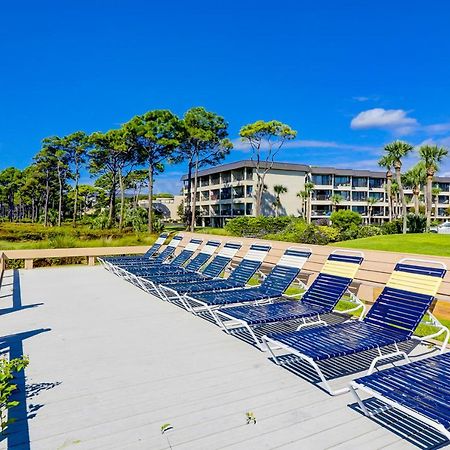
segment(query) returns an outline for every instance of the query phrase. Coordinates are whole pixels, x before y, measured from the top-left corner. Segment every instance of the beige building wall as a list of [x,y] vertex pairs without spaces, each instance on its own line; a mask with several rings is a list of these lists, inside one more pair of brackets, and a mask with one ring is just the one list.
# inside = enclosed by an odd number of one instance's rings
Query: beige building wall
[[272,170],[267,173],[265,180],[265,183],[267,187],[267,191],[264,195],[263,200],[263,213],[266,215],[275,215],[275,211],[272,205],[274,204],[275,198],[274,185],[282,185],[287,188],[287,192],[280,195],[281,206],[279,210],[279,216],[289,215],[293,215],[297,216],[301,214],[300,207],[301,202],[297,195],[298,192],[304,190],[305,180],[305,172],[298,172],[282,170]]

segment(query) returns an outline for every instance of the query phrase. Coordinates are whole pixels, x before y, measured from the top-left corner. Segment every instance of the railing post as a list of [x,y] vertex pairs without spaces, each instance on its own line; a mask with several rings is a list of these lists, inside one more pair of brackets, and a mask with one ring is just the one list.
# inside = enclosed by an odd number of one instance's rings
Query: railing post
[[88,265],[90,266],[94,266],[96,262],[96,257],[94,256],[88,256]]
[[33,261],[35,260],[31,259],[25,259],[25,261],[24,268],[27,269],[33,269]]

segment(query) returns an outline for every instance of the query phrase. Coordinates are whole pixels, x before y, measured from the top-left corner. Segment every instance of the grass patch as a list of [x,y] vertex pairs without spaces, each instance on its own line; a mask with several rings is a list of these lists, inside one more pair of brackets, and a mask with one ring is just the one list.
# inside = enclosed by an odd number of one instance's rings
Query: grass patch
[[422,234],[388,235],[375,236],[330,244],[337,247],[389,251],[394,252],[411,253],[429,255],[450,257],[450,235],[437,234],[433,233],[426,233]]
[[203,233],[207,234],[225,236],[232,236],[232,235],[222,228],[204,227],[202,228],[197,228],[196,227],[195,232],[199,233]]

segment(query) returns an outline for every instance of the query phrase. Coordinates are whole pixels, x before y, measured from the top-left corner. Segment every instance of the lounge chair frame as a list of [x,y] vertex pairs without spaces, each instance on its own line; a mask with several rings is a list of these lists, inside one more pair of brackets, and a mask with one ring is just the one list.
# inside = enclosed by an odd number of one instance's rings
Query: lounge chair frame
[[[328,381],[317,363],[310,357],[279,341],[272,339],[267,336],[263,336],[262,340],[270,354],[276,364],[281,366],[287,364],[279,360],[275,354],[275,350],[284,350],[295,356],[298,359],[307,362],[315,371],[321,380],[326,391],[333,396],[344,394],[350,391],[350,386],[334,390]],[[366,374],[371,375],[379,363],[390,360],[399,358],[404,359],[408,364],[410,361],[408,354],[404,351],[400,350],[397,343],[393,343],[395,351],[389,351],[384,355],[382,351],[384,347],[378,346],[374,349],[378,352],[378,356],[374,357]],[[446,331],[447,335],[446,339],[440,349],[440,353],[443,353],[448,342],[449,330],[443,325],[433,316],[431,315],[437,325],[441,329],[436,333],[422,337],[412,335],[408,340],[425,341],[443,333]],[[426,263],[430,264],[432,263],[437,265],[446,270],[446,265],[439,261],[426,260],[413,258],[403,258],[396,264],[401,264],[407,261]]]

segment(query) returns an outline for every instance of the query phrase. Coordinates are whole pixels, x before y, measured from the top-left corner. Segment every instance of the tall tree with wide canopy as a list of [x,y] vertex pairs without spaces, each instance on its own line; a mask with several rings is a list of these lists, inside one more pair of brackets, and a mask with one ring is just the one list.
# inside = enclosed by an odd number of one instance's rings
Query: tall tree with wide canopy
[[419,213],[419,201],[421,189],[421,186],[425,184],[426,180],[426,171],[423,162],[419,162],[413,167],[404,173],[403,178],[402,176],[404,186],[412,190],[413,198],[414,211],[417,216]]
[[89,165],[90,173],[97,176],[103,176],[108,185],[109,191],[109,209],[108,226],[111,227],[115,221],[116,213],[116,202],[117,188],[120,187],[121,203],[119,225],[121,227],[123,223],[125,191],[124,184],[124,179],[126,176],[125,170],[131,171],[136,161],[136,157],[133,149],[127,142],[124,135],[124,130],[120,129],[114,129],[105,133],[97,132],[92,134],[89,138],[89,142],[91,146],[89,153],[90,160]]
[[427,184],[426,193],[426,214],[427,218],[426,227],[427,231],[429,231],[431,223],[432,197],[432,186],[434,175],[439,170],[439,165],[448,154],[448,150],[446,148],[435,145],[424,145],[419,148],[419,155],[425,167],[426,173],[426,180]]
[[[195,231],[196,211],[196,196],[198,180],[198,172],[201,167],[217,165],[228,155],[232,147],[231,141],[228,138],[228,125],[224,118],[213,112],[207,111],[204,107],[195,107],[187,111],[183,118],[184,137],[178,150],[176,160],[186,160],[188,164],[188,179],[186,210],[186,216],[190,221],[190,230]],[[194,172],[194,183],[192,189],[192,172]]]
[[285,142],[296,138],[297,132],[287,125],[275,120],[267,122],[260,120],[242,127],[239,134],[243,142],[250,145],[252,152],[252,160],[254,165],[257,181],[255,199],[255,212],[256,216],[261,215],[263,193],[264,189],[265,176],[272,168],[276,157]]
[[403,188],[401,176],[402,161],[413,149],[412,145],[403,141],[397,140],[384,146],[384,150],[389,159],[392,163],[395,170],[396,179],[398,186],[402,208],[403,227],[402,228],[403,234],[406,234],[407,230],[407,216],[406,201]]
[[74,226],[76,223],[78,208],[79,186],[80,173],[81,169],[86,162],[89,145],[89,140],[87,135],[82,131],[78,131],[62,138],[62,146],[67,155],[67,161],[71,169],[72,177],[74,181],[74,201],[72,222]]
[[174,155],[175,149],[180,145],[183,135],[182,123],[177,116],[168,110],[154,110],[133,118],[123,126],[127,144],[134,149],[137,155],[137,162],[147,166],[148,170],[148,232],[153,233],[153,190],[154,178],[156,174],[164,171],[164,162]]
[[14,219],[15,207],[15,196],[18,189],[20,185],[22,172],[20,170],[14,167],[9,167],[0,172],[0,199],[1,201],[5,200],[8,206],[8,219],[11,223]]

